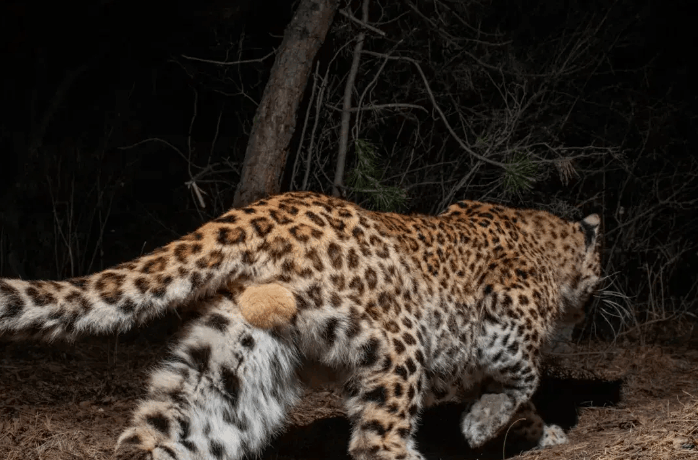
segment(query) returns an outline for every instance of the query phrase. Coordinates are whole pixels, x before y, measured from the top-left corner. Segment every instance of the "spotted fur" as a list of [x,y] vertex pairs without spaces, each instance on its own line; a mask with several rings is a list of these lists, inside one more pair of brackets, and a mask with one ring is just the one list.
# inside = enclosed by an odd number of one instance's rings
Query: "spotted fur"
[[273,434],[279,431],[289,410],[300,398],[302,387],[296,375],[300,357],[299,350],[288,340],[252,326],[245,321],[238,306],[228,298],[220,295],[207,302],[205,315],[188,328],[183,338],[161,366],[151,376],[148,395],[135,412],[131,426],[118,439],[117,459],[217,459],[240,458],[243,453],[253,453],[259,451]]
[[[153,375],[149,395],[118,444],[121,458],[176,459],[238,459],[259,449],[282,424],[287,410],[296,402],[300,385],[295,373],[299,362],[311,360],[343,371],[346,410],[353,426],[349,450],[354,459],[422,459],[413,440],[418,416],[424,406],[449,401],[472,401],[460,425],[469,444],[476,448],[497,435],[527,406],[540,378],[539,354],[560,319],[582,307],[599,282],[600,219],[594,214],[579,222],[568,222],[543,211],[521,210],[469,201],[455,203],[439,216],[411,216],[371,212],[345,201],[312,193],[298,192],[279,195],[227,213],[186,236],[146,256],[87,277],[56,282],[0,279],[0,332],[50,339],[71,338],[79,334],[125,331],[179,305],[198,305],[207,313],[195,323],[163,367]],[[265,320],[265,312],[285,312],[279,317]]]

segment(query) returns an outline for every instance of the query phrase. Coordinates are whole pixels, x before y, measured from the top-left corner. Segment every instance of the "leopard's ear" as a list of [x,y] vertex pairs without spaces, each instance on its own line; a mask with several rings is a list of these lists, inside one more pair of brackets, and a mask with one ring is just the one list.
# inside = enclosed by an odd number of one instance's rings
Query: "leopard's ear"
[[587,250],[595,245],[600,235],[601,220],[599,214],[591,214],[579,222],[585,237],[585,249]]

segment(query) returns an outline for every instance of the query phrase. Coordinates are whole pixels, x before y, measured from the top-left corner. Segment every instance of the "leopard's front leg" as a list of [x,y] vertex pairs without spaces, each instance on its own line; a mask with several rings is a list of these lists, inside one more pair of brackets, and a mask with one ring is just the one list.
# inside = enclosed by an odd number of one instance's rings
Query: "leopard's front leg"
[[497,382],[498,392],[484,392],[464,415],[461,426],[463,434],[471,447],[478,447],[495,437],[498,433],[512,418],[521,405],[528,402],[536,390],[539,380],[539,371],[536,358],[539,343],[532,343],[522,329],[512,322],[503,324],[484,322],[483,327],[483,335],[478,339],[476,353],[480,365],[490,377]]

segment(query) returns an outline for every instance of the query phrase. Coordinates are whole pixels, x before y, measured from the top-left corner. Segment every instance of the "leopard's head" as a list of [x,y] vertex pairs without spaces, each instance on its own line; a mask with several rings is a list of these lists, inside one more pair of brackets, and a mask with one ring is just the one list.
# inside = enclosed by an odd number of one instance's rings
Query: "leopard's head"
[[570,272],[563,283],[562,290],[563,312],[573,309],[582,309],[589,299],[597,289],[601,280],[601,259],[602,243],[601,220],[598,214],[592,214],[573,224],[577,230],[574,234],[575,242],[578,246],[583,245],[584,251],[577,257],[573,266],[569,267]]

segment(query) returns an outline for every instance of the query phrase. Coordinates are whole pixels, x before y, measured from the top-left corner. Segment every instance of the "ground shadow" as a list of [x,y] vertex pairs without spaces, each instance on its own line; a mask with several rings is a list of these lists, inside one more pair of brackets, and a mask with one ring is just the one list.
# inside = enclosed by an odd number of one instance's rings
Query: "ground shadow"
[[[539,389],[533,399],[539,413],[547,423],[557,424],[567,430],[576,425],[578,420],[577,407],[605,406],[614,405],[620,402],[621,380],[610,381],[587,379],[546,378],[542,381]],[[460,418],[464,409],[463,405],[449,404],[426,410],[422,417],[417,437],[420,452],[429,460],[461,460],[468,458],[483,460],[502,459],[504,440],[503,435],[478,451],[470,449],[459,430]],[[350,428],[348,421],[342,417],[333,417],[316,421],[306,426],[290,428],[273,442],[262,454],[263,460],[289,460],[293,459],[314,460],[326,459],[349,460],[347,452]],[[507,443],[505,457],[514,456],[535,446],[514,446]]]

